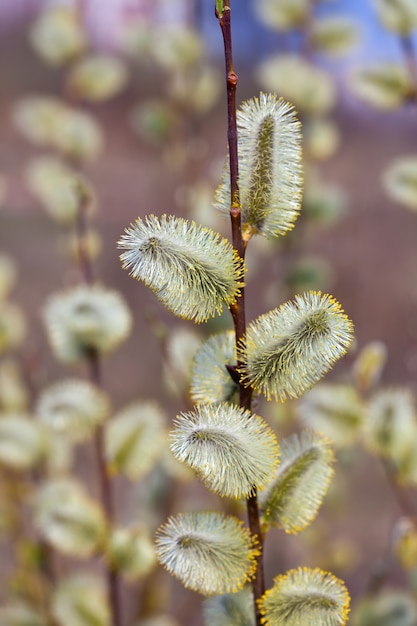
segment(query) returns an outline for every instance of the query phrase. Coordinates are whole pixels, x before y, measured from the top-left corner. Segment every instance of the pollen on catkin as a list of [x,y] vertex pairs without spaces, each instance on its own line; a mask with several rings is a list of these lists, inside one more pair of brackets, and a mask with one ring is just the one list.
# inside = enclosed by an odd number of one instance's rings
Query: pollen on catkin
[[179,579],[185,587],[206,595],[229,593],[237,592],[254,575],[259,549],[255,540],[250,536],[249,532],[238,519],[213,512],[191,513],[181,514],[174,518],[170,518],[166,524],[159,529],[156,540],[156,550],[158,558],[168,571]]
[[244,383],[263,393],[269,399],[274,398],[279,401],[300,396],[322,378],[339,358],[344,355],[353,338],[353,325],[344,312],[341,306],[331,295],[311,291],[295,297],[295,301],[285,303],[278,309],[273,310],[261,316],[249,325],[244,343],[240,347],[242,360],[246,362],[241,371]]
[[[239,185],[242,208],[242,224],[245,239],[255,232],[271,237],[282,235],[292,229],[301,207],[303,178],[301,159],[302,147],[301,125],[291,105],[272,94],[261,93],[259,97],[244,102],[237,114],[239,167]],[[231,205],[230,178],[228,160],[223,171],[222,180],[216,192],[215,205],[221,212],[228,213]]]
[[334,454],[329,440],[321,434],[307,431],[293,435],[281,441],[281,455],[280,464],[276,471],[274,476],[263,492],[259,494],[259,504],[263,517],[263,522],[268,526],[278,526],[288,533],[296,534],[308,526],[316,516],[326,493],[333,474]]
[[242,287],[243,269],[241,260],[229,242],[214,231],[182,218],[163,215],[160,219],[152,214],[143,219],[139,218],[127,229],[119,242],[119,248],[126,250],[120,256],[124,268],[128,270],[131,276],[149,286],[166,308],[177,316],[192,320],[198,324],[222,312],[223,305],[230,306],[234,303]]
[[266,592],[259,603],[265,626],[342,626],[346,624],[349,611],[350,598],[344,583],[332,574],[318,569],[304,568],[292,569],[286,573],[275,578],[273,587]]
[[171,450],[176,458],[196,471],[198,476],[207,488],[223,497],[246,498],[250,496],[257,490],[261,490],[268,481],[278,462],[278,445],[274,434],[264,420],[258,416],[233,404],[220,403],[197,406],[192,412],[180,414],[174,422],[175,428],[171,433]]

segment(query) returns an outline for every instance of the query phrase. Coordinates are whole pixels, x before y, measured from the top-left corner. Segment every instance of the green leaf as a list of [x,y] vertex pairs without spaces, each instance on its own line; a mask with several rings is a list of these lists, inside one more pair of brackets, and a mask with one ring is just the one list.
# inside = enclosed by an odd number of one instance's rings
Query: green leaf
[[254,601],[252,591],[249,586],[245,586],[242,590],[236,593],[210,597],[204,600],[203,605],[203,612],[204,622],[206,626],[255,626],[254,607]]
[[224,0],[216,0],[216,11],[220,18],[222,17],[224,9]]
[[254,540],[238,519],[211,512],[181,514],[169,520],[157,533],[156,550],[160,562],[187,587],[205,595],[232,593],[241,588],[253,576],[256,566],[256,560],[259,553]]
[[126,250],[121,256],[123,267],[129,270],[130,275],[148,285],[168,310],[179,316],[199,323],[221,312],[223,305],[230,306],[234,303],[242,285],[243,269],[240,259],[229,242],[214,231],[181,218],[163,215],[160,219],[150,214],[144,220],[140,218],[126,230],[119,243],[119,247]]
[[193,402],[197,404],[204,404],[222,402],[238,403],[239,393],[239,387],[232,379],[225,366],[236,364],[235,333],[231,330],[212,336],[201,345],[195,354],[191,370],[191,380],[190,395]]
[[296,534],[310,524],[317,514],[334,473],[333,469],[334,455],[329,440],[322,435],[316,433],[304,431],[299,435],[293,435],[282,442],[281,447],[281,461],[274,477],[263,493],[259,494],[259,502],[264,524],[281,527],[287,533]]
[[[261,93],[259,97],[244,102],[237,113],[239,165],[239,185],[244,235],[247,239],[255,232],[271,237],[282,235],[292,229],[300,211],[303,181],[301,159],[302,147],[301,126],[291,105],[271,94]],[[228,159],[223,172],[221,183],[216,193],[215,207],[227,215],[231,206],[230,177]]]
[[266,626],[342,626],[346,625],[349,608],[349,595],[343,582],[330,573],[325,572],[319,569],[297,568],[277,577],[274,581],[274,586],[266,592],[260,602],[260,606]]
[[174,423],[176,427],[171,434],[171,450],[176,458],[196,471],[199,477],[207,488],[224,497],[242,498],[251,496],[256,490],[264,487],[278,461],[278,446],[273,432],[261,418],[235,405],[224,403],[218,404],[200,405],[191,412],[178,415]]
[[241,360],[246,363],[241,369],[244,383],[263,393],[269,400],[272,396],[279,401],[300,396],[322,378],[339,358],[344,355],[353,338],[353,324],[344,313],[340,305],[332,296],[311,291],[295,297],[294,302],[287,302],[279,308],[263,315],[249,325],[246,336],[245,344],[241,346]]

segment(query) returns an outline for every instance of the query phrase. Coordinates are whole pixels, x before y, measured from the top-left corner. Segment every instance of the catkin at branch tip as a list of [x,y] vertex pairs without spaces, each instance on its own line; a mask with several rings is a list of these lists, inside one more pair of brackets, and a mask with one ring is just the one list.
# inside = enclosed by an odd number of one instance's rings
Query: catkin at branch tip
[[[259,97],[244,102],[237,114],[238,135],[239,175],[240,198],[242,206],[242,225],[246,238],[255,232],[271,237],[283,235],[293,228],[301,206],[303,179],[301,158],[302,154],[302,141],[301,126],[291,105],[275,95],[261,93]],[[216,208],[226,214],[230,209],[230,179],[228,162],[225,163],[221,183],[216,192],[215,203]]]

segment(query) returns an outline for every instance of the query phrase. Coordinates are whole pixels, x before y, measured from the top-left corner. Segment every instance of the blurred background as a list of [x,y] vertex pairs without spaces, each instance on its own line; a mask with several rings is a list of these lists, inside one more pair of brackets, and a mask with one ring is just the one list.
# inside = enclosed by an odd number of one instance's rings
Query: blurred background
[[[202,337],[232,326],[227,313],[198,329],[166,312],[145,286],[132,280],[121,267],[117,243],[125,228],[140,215],[180,214],[229,235],[229,223],[211,208],[226,154],[226,108],[221,34],[209,0],[81,0],[67,3],[36,0],[0,0],[0,249],[15,261],[19,277],[12,297],[25,311],[27,331],[19,353],[36,365],[36,385],[53,380],[69,371],[51,357],[40,315],[49,294],[76,283],[79,271],[72,262],[68,228],[52,218],[41,191],[28,173],[35,158],[50,151],[33,139],[31,114],[24,115],[18,105],[33,96],[61,98],[91,114],[99,126],[100,146],[82,161],[82,169],[93,184],[97,207],[91,221],[97,234],[94,275],[102,283],[122,291],[134,314],[134,330],[128,341],[107,359],[103,369],[104,385],[117,407],[139,397],[159,399],[171,417],[186,407],[181,371],[174,396],[165,371],[184,356],[184,347],[170,354],[169,339],[186,328]],[[416,34],[389,29],[371,0],[336,0],[317,4],[306,21],[274,15],[271,4],[239,0],[233,8],[233,44],[240,102],[263,91],[274,91],[294,103],[304,127],[306,186],[303,211],[293,231],[277,242],[255,237],[248,249],[247,302],[249,320],[277,306],[300,291],[311,288],[333,293],[355,324],[356,345],[329,376],[329,380],[346,380],[359,350],[372,341],[384,342],[388,353],[382,384],[416,387],[417,365],[417,171],[404,178],[389,169],[398,159],[416,155]],[[363,454],[342,453],[340,481],[314,529],[300,544],[296,538],[277,539],[281,569],[303,563],[333,567],[347,582],[354,599],[368,584],[371,566],[386,546],[399,509],[375,462]],[[126,75],[109,97],[95,97],[94,79],[71,76],[72,59],[53,58],[60,41],[34,32],[44,10],[59,7],[76,7],[88,36],[88,50],[120,60]],[[294,430],[284,409],[267,404],[264,412],[286,432]],[[118,495],[120,511],[133,511],[137,501],[123,484]],[[200,623],[196,608],[194,622],[187,621],[188,603],[176,611],[181,624]],[[366,68],[385,67],[386,76],[365,74]],[[270,576],[276,573],[276,555],[268,565]],[[394,568],[392,579],[401,585],[402,573]],[[199,502],[202,492],[187,497]],[[334,542],[333,558],[326,549]],[[188,506],[185,495],[178,507]]]

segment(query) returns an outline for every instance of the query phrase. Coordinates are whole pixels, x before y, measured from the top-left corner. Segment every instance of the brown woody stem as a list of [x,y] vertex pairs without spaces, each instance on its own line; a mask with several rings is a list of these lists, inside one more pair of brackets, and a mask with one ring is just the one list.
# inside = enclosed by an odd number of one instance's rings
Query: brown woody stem
[[417,61],[413,41],[410,35],[405,35],[400,37],[400,41],[405,61],[413,86],[414,95],[413,99],[417,101]]
[[[243,261],[245,256],[246,244],[242,237],[241,208],[238,181],[238,143],[236,113],[236,91],[238,79],[233,67],[231,25],[231,15],[230,0],[224,0],[222,12],[216,11],[216,15],[223,35],[225,62],[227,97],[228,125],[228,141],[230,170],[231,204],[230,213],[232,233],[232,244]],[[247,511],[249,527],[252,535],[258,538],[260,551],[255,577],[252,583],[254,598],[254,605],[256,626],[261,626],[261,617],[257,601],[261,598],[265,591],[263,559],[263,539],[260,526],[260,518],[256,493],[247,500]],[[230,308],[235,328],[236,346],[241,345],[246,333],[245,300],[245,294],[243,286],[241,293],[235,304]],[[240,406],[251,411],[252,389],[239,383]],[[240,359],[237,364],[238,368],[244,364]]]
[[[109,525],[114,521],[115,516],[111,483],[105,462],[103,429],[100,425],[96,432],[94,443],[98,477],[100,500],[104,509]],[[91,200],[84,189],[80,189],[80,201],[77,219],[77,233],[79,262],[85,283],[91,286],[94,281],[92,265],[86,246],[87,222],[87,214]],[[112,626],[122,626],[122,617],[119,593],[119,576],[109,563],[106,567],[106,573],[109,604],[112,616]],[[95,349],[91,349],[86,352],[86,359],[89,370],[90,381],[96,386],[102,388],[101,362],[99,353]]]
[[[102,427],[98,427],[94,441],[98,474],[100,499],[106,514],[107,519],[110,524],[114,521],[115,515],[111,485],[106,466],[104,452],[104,440]],[[121,608],[119,594],[119,585],[117,572],[108,564],[106,571],[109,603],[112,614],[112,626],[121,626],[122,622],[121,615]],[[87,358],[89,366],[91,382],[98,387],[102,387],[102,381],[100,357],[96,350],[90,350],[87,354]]]

